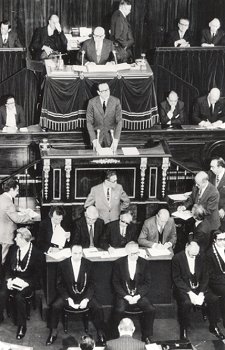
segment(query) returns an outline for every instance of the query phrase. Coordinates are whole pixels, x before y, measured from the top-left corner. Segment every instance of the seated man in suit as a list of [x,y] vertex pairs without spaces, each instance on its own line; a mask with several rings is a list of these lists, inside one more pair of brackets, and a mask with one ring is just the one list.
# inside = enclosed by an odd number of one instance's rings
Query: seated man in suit
[[13,309],[16,313],[17,334],[16,337],[19,340],[25,336],[26,332],[26,321],[27,317],[26,310],[26,303],[25,298],[31,295],[34,290],[38,287],[40,287],[40,279],[43,260],[43,256],[31,242],[32,238],[30,231],[26,228],[19,228],[15,238],[16,245],[12,246],[9,252],[7,266],[9,271],[6,273],[7,279],[7,285],[8,293],[13,295]]
[[184,210],[192,208],[194,204],[202,205],[205,210],[206,216],[204,220],[209,226],[210,230],[217,230],[220,226],[220,221],[218,208],[219,198],[219,193],[215,186],[209,183],[209,179],[208,174],[203,171],[199,171],[195,177],[195,185],[192,189],[192,193],[182,205],[178,207],[178,210],[184,211]]
[[178,28],[177,30],[170,33],[169,34],[167,44],[166,46],[173,46],[178,48],[181,47],[190,47],[192,43],[192,36],[189,30],[190,21],[186,18],[180,18],[179,22],[178,23]]
[[190,314],[193,305],[202,306],[205,302],[206,304],[209,322],[209,331],[223,341],[225,338],[217,326],[217,315],[218,297],[211,292],[208,288],[208,276],[206,262],[203,256],[199,255],[199,245],[194,240],[186,245],[185,251],[182,251],[175,255],[172,260],[172,274],[178,305],[178,311],[180,326],[180,338],[184,339],[188,337],[187,332],[191,321]]
[[193,232],[189,232],[189,237],[190,241],[192,240],[196,241],[199,245],[200,249],[200,252],[203,253],[207,251],[211,242],[211,229],[207,222],[206,220],[205,222],[206,212],[202,205],[196,204],[194,204],[192,208],[192,213],[194,221],[195,219],[194,223]]
[[153,326],[155,315],[155,307],[149,302],[149,293],[151,282],[149,262],[139,256],[139,248],[137,243],[132,241],[126,244],[126,248],[128,256],[122,257],[115,261],[113,272],[113,285],[115,290],[116,296],[115,312],[114,316],[115,320],[115,326],[117,326],[124,315],[124,311],[127,309],[131,309],[137,306],[139,308],[143,311],[143,322],[141,322],[142,340],[148,344],[151,342],[151,338],[153,334]]
[[89,39],[84,42],[80,51],[80,53],[84,55],[83,61],[82,63],[86,65],[88,64],[92,64],[103,65],[107,63],[112,62],[114,65],[114,58],[113,51],[114,49],[112,41],[105,39],[105,32],[104,28],[100,27],[96,27],[93,33],[93,38]]
[[86,116],[87,124],[87,129],[89,134],[90,140],[96,150],[102,147],[111,147],[115,153],[120,139],[122,127],[122,111],[120,101],[119,99],[115,97],[110,95],[110,91],[108,83],[99,83],[97,91],[98,95],[90,100],[87,107],[87,112]]
[[223,158],[221,157],[215,157],[211,159],[210,165],[209,180],[217,189],[219,193],[219,214],[221,222],[222,229],[225,229],[225,162]]
[[50,332],[45,345],[51,345],[57,338],[57,329],[63,307],[66,306],[71,308],[71,310],[76,309],[84,309],[89,306],[92,314],[92,319],[97,331],[99,339],[98,340],[101,345],[104,345],[105,341],[103,331],[103,325],[104,317],[102,308],[94,296],[94,289],[93,276],[92,263],[83,257],[83,251],[81,246],[75,245],[71,248],[72,256],[59,263],[59,267],[58,274],[59,272],[58,287],[58,296],[51,306],[50,315],[48,325]]
[[105,174],[105,178],[104,182],[91,188],[91,190],[84,204],[85,209],[91,205],[95,205],[98,210],[99,217],[104,220],[105,224],[112,221],[118,220],[121,210],[124,210],[128,208],[130,203],[130,200],[120,184],[117,183],[117,176],[116,171],[112,170],[107,170]]
[[204,29],[202,30],[201,45],[202,47],[206,47],[223,46],[225,43],[225,39],[224,35],[225,35],[224,31],[220,28],[221,26],[220,22],[218,18],[214,18],[210,23],[209,21],[209,28]]
[[107,341],[105,350],[145,350],[146,348],[144,342],[141,341],[132,337],[135,330],[135,328],[134,324],[132,320],[128,318],[123,318],[120,322],[118,327],[119,333],[119,338],[113,340]]
[[200,126],[206,127],[212,125],[217,126],[225,122],[225,106],[224,102],[220,99],[220,90],[217,88],[212,88],[207,96],[205,96],[199,97],[194,105],[192,118],[193,122],[193,124],[197,124]]
[[67,49],[67,40],[63,32],[59,21],[59,17],[54,14],[49,17],[48,25],[41,28],[36,29],[32,38],[32,40],[29,48],[31,52],[32,58],[35,60],[42,60],[48,58],[52,54],[65,53]]
[[171,91],[168,96],[166,100],[160,103],[159,110],[160,121],[162,126],[167,127],[178,127],[185,123],[185,119],[184,102],[179,100],[177,93],[175,91]]
[[105,228],[105,232],[102,241],[101,246],[104,250],[108,250],[109,252],[113,252],[114,248],[118,248],[125,247],[128,242],[133,241],[137,241],[137,230],[136,226],[132,221],[133,217],[131,212],[129,211],[122,211],[120,214],[120,219],[118,220],[113,221],[107,224]]
[[213,234],[213,242],[212,246],[207,253],[207,261],[209,276],[209,286],[216,295],[220,296],[220,302],[221,314],[223,322],[223,326],[225,327],[225,252],[225,233],[220,231],[215,231]]
[[0,130],[4,129],[4,131],[16,131],[16,130],[26,126],[26,124],[24,112],[23,107],[15,103],[15,97],[12,95],[8,95],[5,101],[5,105],[4,105],[0,107]]
[[49,212],[49,216],[45,219],[41,221],[39,227],[39,231],[37,239],[37,244],[40,250],[47,253],[48,252],[56,251],[65,247],[69,245],[70,237],[70,233],[67,229],[67,225],[62,221],[66,214],[64,208],[60,206],[52,206]]
[[138,240],[139,245],[145,247],[151,247],[159,249],[168,248],[174,247],[177,239],[176,230],[174,219],[170,217],[169,211],[166,209],[160,209],[156,215],[146,220],[145,220],[140,234]]
[[74,224],[72,237],[73,237],[72,241],[72,245],[80,245],[83,247],[81,248],[95,247],[100,248],[101,246],[101,242],[104,231],[104,222],[103,220],[99,218],[99,214],[97,208],[92,205],[85,209],[86,210],[83,216],[75,221]]
[[7,20],[3,20],[0,24],[1,33],[0,38],[0,48],[11,48],[22,47],[22,44],[21,44],[17,35],[18,34],[12,31],[11,30],[11,26],[9,21]]

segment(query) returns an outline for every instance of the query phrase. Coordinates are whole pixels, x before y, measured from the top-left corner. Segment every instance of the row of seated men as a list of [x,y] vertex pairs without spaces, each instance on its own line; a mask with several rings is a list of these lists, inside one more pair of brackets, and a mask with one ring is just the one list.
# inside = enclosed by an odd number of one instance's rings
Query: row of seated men
[[[145,221],[136,243],[129,232],[130,218],[130,213],[122,214],[121,209],[128,208],[130,202],[121,185],[117,183],[117,174],[113,171],[108,171],[104,182],[92,188],[85,203],[86,211],[83,218],[77,219],[73,226],[74,231],[72,235],[65,231],[64,241],[71,246],[72,259],[65,259],[60,265],[59,272],[58,296],[51,306],[49,324],[50,332],[46,344],[50,345],[57,339],[57,328],[60,314],[65,303],[74,308],[85,308],[88,304],[92,311],[93,319],[101,342],[104,342],[104,326],[102,309],[94,294],[91,269],[93,264],[82,257],[82,246],[94,246],[98,233],[97,229],[105,224],[109,230],[103,241],[107,243],[105,249],[120,247],[125,245],[128,257],[121,258],[116,261],[112,279],[117,298],[114,313],[114,322],[115,328],[123,316],[126,308],[136,305],[143,310],[146,321],[142,326],[142,337],[145,342],[151,341],[155,309],[147,297],[151,283],[150,278],[149,261],[139,257],[139,246],[152,247],[157,249],[172,248],[176,239],[174,223],[165,209],[159,211],[157,215]],[[178,302],[180,312],[181,334],[184,338],[189,325],[188,312],[192,304],[201,306],[205,300],[210,324],[210,331],[220,339],[225,339],[217,326],[218,316],[215,312],[218,301],[217,296],[221,296],[221,301],[224,302],[224,268],[225,258],[224,253],[225,235],[223,231],[224,215],[224,198],[225,165],[223,159],[213,159],[211,163],[210,184],[208,174],[202,171],[195,176],[195,184],[191,194],[178,210],[192,208],[195,224],[185,251],[176,255],[173,259],[173,279],[179,295]],[[31,242],[31,234],[28,229],[22,228],[17,231],[14,244],[14,233],[17,223],[25,223],[31,219],[29,211],[19,215],[12,200],[18,194],[19,186],[15,180],[9,180],[4,186],[4,192],[0,197],[0,222],[2,229],[0,233],[0,241],[2,248],[2,264],[8,257],[6,286],[2,275],[2,284],[1,293],[2,302],[1,319],[3,319],[3,310],[8,294],[12,293],[17,313],[17,340],[23,338],[26,332],[26,323],[25,298],[37,284],[43,257],[38,250]],[[50,217],[41,222],[37,240],[37,244],[42,252],[59,250],[63,247],[57,243],[62,230],[58,227],[62,225],[63,212],[56,207],[50,211]],[[205,270],[206,264],[202,263],[198,266],[197,261],[203,259],[205,252],[209,263],[209,270]],[[225,316],[223,303],[222,316]],[[213,292],[209,293],[209,285]]]
[[[111,28],[110,33],[112,42],[105,38],[105,32],[103,28],[97,26],[97,30],[94,34],[93,38],[84,44],[82,50],[84,50],[86,56],[95,56],[96,64],[105,64],[109,58],[110,53],[115,49],[118,55],[119,60],[123,61],[132,60],[132,48],[134,44],[134,39],[131,26],[127,18],[130,13],[132,8],[130,0],[120,0],[119,9],[114,12],[111,19]],[[49,17],[48,25],[42,28],[38,28],[34,34],[30,45],[30,49],[34,59],[41,59],[46,58],[54,52],[59,52],[64,53],[68,50],[67,40],[62,30],[58,16],[54,14]],[[209,27],[203,30],[200,43],[194,43],[192,34],[189,29],[190,21],[186,18],[180,18],[178,24],[178,28],[169,34],[164,46],[187,47],[199,44],[204,47],[208,47],[225,44],[225,34],[221,27],[219,19],[215,18],[209,22]],[[21,46],[17,34],[11,31],[10,22],[6,20],[1,22],[1,26],[0,47],[17,47]]]

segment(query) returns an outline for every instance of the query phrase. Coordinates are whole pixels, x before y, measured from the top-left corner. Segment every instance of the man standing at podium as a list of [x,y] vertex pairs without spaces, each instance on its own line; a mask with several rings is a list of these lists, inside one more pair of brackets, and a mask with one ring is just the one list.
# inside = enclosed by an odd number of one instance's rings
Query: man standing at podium
[[110,91],[108,83],[99,83],[97,91],[98,95],[90,100],[88,104],[86,118],[87,123],[87,127],[91,142],[96,150],[101,147],[111,147],[115,151],[116,151],[120,137],[122,126],[122,111],[120,101],[119,99],[115,97],[110,95]]

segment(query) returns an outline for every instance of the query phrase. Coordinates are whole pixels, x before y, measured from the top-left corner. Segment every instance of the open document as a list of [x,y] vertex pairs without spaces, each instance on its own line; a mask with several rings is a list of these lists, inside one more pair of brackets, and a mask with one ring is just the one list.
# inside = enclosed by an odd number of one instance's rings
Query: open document
[[169,249],[165,248],[161,249],[153,248],[149,248],[147,249],[150,255],[154,257],[159,256],[166,256],[171,254],[171,251]]
[[192,216],[192,214],[190,210],[186,210],[184,211],[177,211],[173,213],[172,212],[172,216],[185,220],[185,221],[191,218]]

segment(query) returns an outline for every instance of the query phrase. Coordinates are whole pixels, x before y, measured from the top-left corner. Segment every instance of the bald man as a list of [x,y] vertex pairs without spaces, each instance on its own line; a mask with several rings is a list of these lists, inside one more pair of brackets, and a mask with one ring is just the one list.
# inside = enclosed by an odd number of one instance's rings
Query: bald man
[[196,102],[193,109],[193,117],[192,115],[193,124],[198,124],[199,126],[206,127],[211,125],[211,124],[216,126],[225,122],[225,105],[220,98],[220,90],[217,88],[212,88],[208,94],[207,96],[199,97]]
[[[84,52],[84,64],[92,64],[103,65],[107,63],[108,62],[114,62],[113,49],[113,44],[111,40],[105,39],[105,32],[104,28],[100,27],[96,27],[93,33],[93,37],[90,39],[86,40],[83,44],[79,55],[80,57],[82,56],[82,52]],[[82,61],[81,57],[79,58],[81,63]]]
[[34,33],[30,46],[31,55],[34,60],[42,60],[48,58],[52,54],[58,52],[65,53],[67,49],[67,40],[63,32],[59,21],[59,17],[55,14],[54,14],[49,17],[47,26],[37,29]]
[[138,240],[139,245],[145,247],[151,247],[159,249],[166,248],[174,247],[177,239],[176,230],[174,219],[170,217],[169,211],[166,209],[160,209],[156,215],[146,220],[145,220],[140,234]]
[[83,216],[74,222],[72,232],[73,230],[73,238],[72,245],[81,245],[83,249],[84,248],[95,247],[100,248],[103,235],[104,227],[104,222],[103,220],[99,218],[99,214],[97,209],[95,206],[91,205],[86,210]]
[[192,190],[191,194],[183,204],[183,205],[178,207],[178,210],[182,210],[191,209],[195,203],[196,204],[202,205],[205,210],[205,219],[209,226],[211,230],[217,230],[220,226],[220,220],[218,207],[219,203],[219,193],[215,186],[209,182],[209,178],[207,173],[203,171],[199,171],[195,177],[195,185]]
[[202,33],[201,44],[202,47],[206,47],[223,46],[225,42],[225,38],[224,35],[225,35],[224,31],[220,28],[221,26],[220,22],[218,18],[214,18],[210,23],[209,21],[209,28],[203,29]]
[[171,127],[176,127],[181,125],[185,123],[185,119],[184,102],[179,100],[178,94],[174,91],[171,91],[168,96],[166,100],[160,103],[159,110],[160,119],[161,123],[162,126]]

